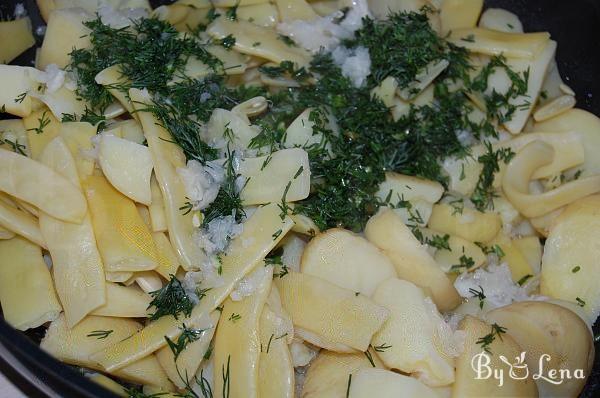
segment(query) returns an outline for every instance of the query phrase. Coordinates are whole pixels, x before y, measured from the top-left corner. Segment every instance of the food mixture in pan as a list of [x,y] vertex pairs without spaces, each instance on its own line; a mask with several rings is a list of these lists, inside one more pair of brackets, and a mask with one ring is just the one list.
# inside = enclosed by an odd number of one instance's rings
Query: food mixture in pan
[[[482,0],[182,0],[153,9],[147,0],[37,0],[46,27],[33,30],[22,5],[0,23],[0,227],[0,302],[5,321],[18,330],[45,327],[41,348],[120,396],[209,398],[578,397],[591,371],[594,355],[592,325],[600,313],[600,118],[576,107],[575,93],[561,78],[555,60],[557,44],[547,32],[524,32],[519,16],[501,9],[485,9]],[[34,65],[20,66],[10,62],[36,43],[41,42]]]

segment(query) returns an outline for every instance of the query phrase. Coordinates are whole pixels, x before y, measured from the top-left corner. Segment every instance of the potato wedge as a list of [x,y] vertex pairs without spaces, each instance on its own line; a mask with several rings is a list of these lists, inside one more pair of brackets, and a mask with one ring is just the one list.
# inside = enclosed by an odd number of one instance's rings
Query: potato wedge
[[[508,333],[496,333],[488,348],[491,354],[483,350],[480,339],[492,333],[492,326],[471,316],[467,316],[459,323],[459,329],[465,332],[465,347],[463,352],[456,360],[456,378],[452,391],[452,397],[491,397],[496,396],[519,397],[538,397],[538,391],[530,371],[527,375],[518,362],[514,368],[508,366],[501,360],[501,356],[507,358],[510,363],[518,359],[523,350]],[[494,370],[498,371],[502,370],[506,376],[514,369],[515,377],[504,377],[501,387],[498,380],[491,374]]]
[[556,220],[547,238],[542,259],[542,269],[540,283],[540,293],[558,299],[579,303],[588,315],[591,322],[594,322],[600,312],[600,294],[594,282],[595,275],[600,271],[597,259],[600,254],[600,246],[595,238],[596,233],[600,233],[600,195],[593,195],[574,202],[568,206]]
[[322,279],[305,274],[291,272],[282,278],[278,278],[275,283],[279,290],[283,307],[292,319],[294,325],[314,333],[332,342],[343,344],[360,351],[366,351],[373,334],[378,330],[389,315],[387,310],[362,295],[356,295],[353,291],[339,287]]
[[151,196],[150,179],[154,165],[148,147],[115,136],[103,134],[100,140],[99,149],[99,163],[105,176],[115,188],[123,194],[136,202],[151,205]]
[[321,278],[346,289],[363,294],[369,298],[381,282],[396,276],[395,268],[389,259],[379,249],[364,238],[346,230],[335,228],[326,231],[311,240],[303,251],[301,262],[301,272],[310,275]]
[[410,282],[394,278],[381,283],[373,295],[373,300],[390,311],[390,316],[378,332],[373,336],[372,343],[373,347],[381,347],[378,351],[378,355],[386,366],[409,374],[413,374],[425,384],[436,387],[450,385],[454,380],[453,357],[449,354],[455,354],[459,351],[454,342],[451,329],[444,321],[431,302],[426,303],[426,296],[420,288]]
[[[544,376],[550,378],[553,382],[546,381],[543,377],[536,379],[537,386],[540,396],[573,397],[578,396],[586,383],[586,377],[590,374],[594,359],[595,350],[592,335],[584,321],[573,312],[561,306],[547,302],[538,301],[518,302],[488,312],[484,317],[491,323],[496,323],[506,328],[506,333],[513,338],[526,353],[525,360],[530,369],[538,370],[543,363]],[[572,377],[564,378],[560,376],[559,369],[567,369]],[[572,376],[578,368],[583,378],[577,378]],[[556,373],[555,377],[550,376],[553,369]]]
[[447,311],[459,305],[461,300],[452,283],[420,242],[414,236],[409,228],[405,225],[397,214],[391,210],[386,209],[373,216],[367,223],[365,230],[365,235],[368,240],[382,250],[390,259],[395,267],[399,278],[412,282],[426,291],[426,295],[430,296],[441,311]]

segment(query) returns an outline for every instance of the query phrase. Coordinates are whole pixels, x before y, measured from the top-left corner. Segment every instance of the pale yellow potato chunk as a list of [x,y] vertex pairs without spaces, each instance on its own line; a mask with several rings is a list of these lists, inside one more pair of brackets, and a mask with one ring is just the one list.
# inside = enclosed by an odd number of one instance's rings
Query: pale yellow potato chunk
[[[463,352],[456,360],[456,379],[452,389],[452,396],[457,398],[506,396],[513,397],[538,397],[538,392],[535,382],[532,378],[532,372],[525,376],[523,369],[518,367],[511,368],[499,359],[503,356],[512,363],[518,358],[523,350],[508,333],[501,333],[500,337],[496,334],[488,348],[491,354],[485,352],[477,341],[492,332],[492,326],[471,316],[467,316],[459,323],[459,329],[465,332],[465,347]],[[516,377],[524,379],[520,380],[505,376],[503,385],[499,386],[498,380],[492,376],[485,378],[488,369],[501,370],[508,376],[510,370],[514,370]],[[477,378],[478,374],[471,365],[475,361],[476,368],[481,370],[479,379]]]
[[425,398],[439,398],[438,393],[433,389],[427,386],[414,378],[383,369],[366,368],[358,371],[353,377],[350,384],[349,392],[349,396],[356,398],[369,398],[373,397],[384,398],[393,398],[401,396]]
[[35,40],[31,31],[31,21],[29,17],[25,17],[12,21],[6,21],[0,22],[0,40],[3,44],[0,48],[0,63],[7,64],[9,63],[26,50],[35,44]]
[[[246,397],[251,398],[258,397],[259,375],[259,362],[261,350],[261,343],[259,329],[260,317],[271,287],[272,279],[272,267],[266,267],[262,276],[257,283],[253,294],[238,301],[233,301],[229,296],[223,303],[222,317],[215,334],[215,340],[213,353],[215,369],[223,369],[222,378],[217,375],[214,379],[214,387],[216,391],[228,391],[228,395],[235,397]],[[226,374],[230,379],[226,380]]]
[[52,11],[48,18],[47,28],[36,64],[39,69],[44,69],[51,64],[55,64],[60,68],[65,68],[71,61],[69,54],[73,49],[82,49],[90,46],[90,30],[82,22],[94,19],[94,15],[80,8],[73,8]]
[[282,278],[278,278],[275,282],[279,290],[283,307],[292,319],[294,325],[314,333],[332,342],[346,345],[356,350],[365,351],[368,347],[373,334],[378,330],[389,315],[388,310],[376,304],[371,300],[350,290],[339,287],[322,279],[302,273],[291,272]]
[[600,272],[598,258],[600,254],[600,245],[596,237],[600,230],[600,195],[593,195],[571,203],[556,220],[547,238],[542,259],[542,269],[540,283],[540,293],[555,298],[578,303],[582,306],[592,323],[597,317],[600,312],[600,292],[595,281],[595,275]]
[[448,204],[441,203],[434,205],[428,226],[438,231],[452,235],[456,235],[468,241],[475,242],[488,242],[496,236],[501,227],[501,220],[499,215],[495,213],[483,213],[476,210],[464,207],[461,212],[457,212],[454,207]]
[[[362,369],[369,369],[373,367],[365,353],[360,353],[342,354],[325,350],[321,350],[317,357],[311,362],[308,368],[304,382],[302,393],[302,398],[316,398],[327,397],[344,398],[347,392],[349,375],[354,375]],[[378,369],[384,367],[373,349],[369,349],[369,354]]]
[[364,238],[349,231],[335,228],[328,230],[312,239],[303,251],[301,261],[301,272],[321,278],[346,289],[363,294],[369,298],[381,282],[396,276],[395,268],[389,259],[374,245]]
[[456,349],[452,340],[452,330],[444,322],[432,303],[427,304],[425,294],[420,288],[408,281],[393,278],[384,282],[378,287],[373,296],[373,300],[390,311],[390,316],[381,328],[373,337],[371,344],[375,347],[389,347],[379,351],[378,355],[386,366],[409,374],[413,374],[424,383],[430,386],[443,386],[452,384],[454,380],[453,357],[449,354]]
[[221,286],[210,289],[199,303],[194,308],[190,317],[175,319],[171,316],[165,316],[151,323],[130,339],[118,343],[94,355],[94,359],[109,371],[120,368],[150,354],[166,345],[165,336],[174,339],[180,335],[182,323],[193,325],[206,318],[232,291],[236,283],[257,266],[278,243],[292,227],[293,222],[287,216],[282,220],[278,206],[274,204],[269,204],[258,208],[254,213],[244,224],[243,232],[237,237],[232,240],[221,261],[222,270],[221,277],[223,282]]
[[[71,365],[80,366],[96,370],[102,370],[95,361],[91,359],[92,354],[130,336],[142,327],[141,323],[128,319],[122,318],[89,316],[73,328],[68,327],[63,315],[51,323],[45,336],[40,343],[41,348],[56,358]],[[149,356],[110,374],[131,382],[161,387],[169,391],[173,391],[173,386],[170,382],[154,356]],[[97,338],[106,334],[106,338]]]
[[96,176],[90,176],[84,182],[84,189],[89,205],[98,247],[107,271],[141,271],[155,269],[158,265],[157,260],[157,251],[151,234],[132,201],[113,188],[104,177]]
[[[261,27],[252,23],[245,21],[232,21],[225,18],[219,18],[212,23],[207,29],[207,33],[217,39],[222,39],[229,35],[234,35],[236,42],[233,48],[241,53],[265,58],[278,64],[286,60],[294,62],[297,66],[304,66],[308,64],[310,57],[306,51],[298,47],[290,47],[278,38],[278,34],[273,30]],[[252,45],[259,41],[261,44],[257,46]]]
[[151,204],[151,196],[150,179],[154,165],[148,147],[136,143],[125,139],[110,135],[103,134],[99,146],[99,163],[105,176],[115,188],[123,194],[136,202],[148,205]]
[[240,163],[239,173],[248,180],[240,194],[244,205],[262,204],[272,202],[282,202],[285,197],[285,202],[292,202],[304,199],[310,194],[310,166],[307,152],[300,148],[278,150],[269,155],[253,158],[244,158]]
[[21,237],[15,237],[8,240],[0,240],[0,301],[4,317],[7,323],[19,330],[25,330],[39,326],[58,317],[62,309],[57,297],[49,270],[42,258],[42,253],[40,247]]
[[[589,376],[593,364],[595,351],[592,336],[585,322],[576,314],[567,308],[547,302],[537,301],[517,302],[488,312],[485,316],[488,322],[494,322],[506,328],[507,334],[513,338],[526,353],[525,360],[530,369],[538,369],[541,357],[545,372],[562,369],[568,369],[572,376],[577,369],[581,369],[582,375]],[[541,397],[560,396],[578,396],[585,385],[587,379],[566,378],[559,384],[555,384],[540,378],[536,380],[537,386]],[[550,379],[557,382],[562,377],[558,376]],[[541,355],[549,355],[546,361]]]
[[378,247],[389,257],[396,269],[398,277],[411,282],[424,289],[427,295],[431,297],[441,311],[446,311],[452,309],[460,304],[461,299],[450,280],[427,251],[425,247],[415,238],[411,230],[404,224],[399,216],[391,210],[386,209],[373,216],[368,222],[365,229],[365,235],[367,239]]
[[87,212],[87,206],[85,198],[75,185],[45,165],[26,157],[0,148],[0,190],[32,204],[49,215],[68,222],[81,222]]

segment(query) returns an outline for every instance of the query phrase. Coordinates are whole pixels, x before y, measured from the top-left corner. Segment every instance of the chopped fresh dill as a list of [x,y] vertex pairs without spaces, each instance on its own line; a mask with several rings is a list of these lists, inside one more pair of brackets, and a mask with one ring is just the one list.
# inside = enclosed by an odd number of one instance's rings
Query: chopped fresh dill
[[237,20],[237,12],[240,1],[239,1],[232,7],[228,8],[225,14],[226,18],[230,20],[235,21]]
[[184,351],[188,344],[193,342],[199,339],[202,335],[205,330],[201,329],[196,329],[188,328],[183,322],[181,329],[181,333],[174,343],[169,337],[165,336],[166,341],[174,356],[174,361],[176,361],[180,354]]
[[234,322],[234,323],[240,319],[241,319],[242,316],[240,314],[232,313],[228,320]]
[[576,297],[576,301],[577,303],[580,307],[584,307],[586,304],[586,302],[582,299],[580,297]]
[[2,139],[0,139],[0,145],[5,144],[11,147],[11,149],[15,152],[24,156],[26,156],[26,151],[25,153],[26,146],[15,141],[12,141],[6,138]]
[[515,154],[511,148],[501,148],[496,151],[493,150],[492,144],[485,141],[486,153],[478,157],[478,162],[482,164],[483,168],[481,172],[475,189],[470,199],[477,209],[482,212],[488,209],[493,209],[493,200],[497,195],[493,187],[495,174],[500,170],[500,162],[507,163],[513,158]]
[[525,275],[517,281],[517,284],[520,286],[522,286],[534,275],[528,274],[526,275]]
[[25,93],[22,93],[14,99],[14,102],[17,103],[22,103],[26,97],[27,96],[27,92],[23,92]]
[[371,353],[368,350],[364,352],[364,353],[367,358],[372,366],[373,367],[375,368],[376,366]]
[[460,273],[461,272],[470,270],[475,264],[475,263],[472,257],[467,256],[463,254],[459,259],[460,263],[458,264],[452,265],[450,269],[451,272],[456,272]]
[[115,331],[113,330],[95,330],[86,335],[88,337],[95,337],[98,339],[105,339],[111,334]]
[[297,47],[297,45],[293,39],[288,36],[281,34],[279,34],[278,37],[279,41],[280,40],[288,46],[291,47]]
[[478,339],[475,343],[482,346],[482,349],[486,352],[491,355],[492,353],[490,349],[490,345],[494,342],[497,336],[502,341],[502,334],[506,333],[506,328],[500,326],[496,323],[491,325],[491,332],[488,334]]
[[469,288],[469,293],[473,296],[471,297],[476,297],[479,301],[479,306],[482,310],[485,302],[486,296],[482,287],[480,286],[479,285],[479,290],[471,288]]
[[294,63],[290,61],[283,61],[277,66],[263,66],[259,67],[259,71],[272,78],[275,78],[283,76],[288,76],[299,82],[305,81],[312,75],[303,67],[296,69]]
[[273,240],[275,240],[279,238],[279,237],[282,233],[283,232],[282,229],[280,229],[278,230],[272,234]]
[[491,246],[487,246],[483,243],[479,242],[474,242],[477,246],[481,248],[484,254],[495,254],[498,258],[499,259],[504,258],[505,254],[501,247],[497,244],[495,244]]
[[42,134],[44,131],[45,127],[47,127],[51,122],[50,116],[49,118],[47,112],[48,111],[44,111],[41,116],[38,120],[38,127],[27,129],[27,131],[33,131],[37,134]]
[[149,293],[153,298],[148,307],[149,308],[153,307],[157,310],[149,316],[149,320],[155,320],[166,315],[173,315],[177,320],[179,315],[190,316],[194,305],[185,291],[181,283],[174,275],[170,275],[171,278],[167,284],[160,289]]
[[383,352],[392,347],[392,346],[385,343],[380,344],[382,345],[375,346],[373,347],[376,352]]
[[350,396],[350,391],[352,380],[352,376],[351,372],[348,376],[348,379],[346,393],[346,398],[349,398]]
[[157,398],[162,397],[168,394],[167,392],[161,392],[149,394],[145,394],[141,389],[133,387],[129,387],[131,388],[124,388],[125,395],[129,398]]
[[236,42],[236,38],[232,35],[231,34],[221,39],[219,43],[220,43],[221,46],[228,50],[230,50],[235,46]]
[[230,363],[231,355],[228,355],[227,362],[227,366],[225,369],[225,365],[222,365],[222,375],[223,381],[222,398],[229,398],[230,394],[230,385],[231,381],[230,368]]
[[576,273],[580,271],[581,269],[581,267],[580,266],[576,266],[572,269],[572,273]]

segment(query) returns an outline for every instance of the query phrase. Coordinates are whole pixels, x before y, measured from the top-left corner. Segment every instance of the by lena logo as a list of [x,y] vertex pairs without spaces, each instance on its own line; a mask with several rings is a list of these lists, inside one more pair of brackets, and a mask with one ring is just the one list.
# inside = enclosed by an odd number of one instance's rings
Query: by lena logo
[[544,381],[558,386],[567,380],[574,379],[585,379],[584,369],[562,369],[548,368],[548,364],[551,360],[550,354],[542,354],[539,358],[537,365],[537,369],[530,369],[526,361],[526,352],[523,352],[512,361],[501,355],[497,356],[507,367],[494,368],[491,364],[491,357],[489,353],[483,351],[473,357],[471,363],[472,368],[475,373],[475,380],[481,380],[494,379],[498,382],[498,386],[502,387],[507,377],[514,380],[525,380],[531,375],[532,379]]

